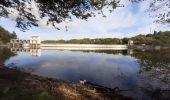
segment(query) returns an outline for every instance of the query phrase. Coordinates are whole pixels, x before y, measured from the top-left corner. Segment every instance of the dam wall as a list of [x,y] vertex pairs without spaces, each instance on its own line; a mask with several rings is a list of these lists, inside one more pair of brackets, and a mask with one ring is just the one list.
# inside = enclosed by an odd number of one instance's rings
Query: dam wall
[[124,50],[128,49],[128,46],[126,45],[111,45],[107,44],[109,45],[101,44],[41,44],[41,49],[52,49],[67,50]]

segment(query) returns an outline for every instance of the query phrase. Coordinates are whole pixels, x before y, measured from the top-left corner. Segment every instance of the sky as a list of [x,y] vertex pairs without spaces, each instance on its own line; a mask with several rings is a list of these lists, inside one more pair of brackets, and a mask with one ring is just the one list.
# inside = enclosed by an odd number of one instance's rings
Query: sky
[[[131,37],[140,34],[144,34],[153,33],[154,30],[159,31],[163,31],[170,30],[167,25],[162,25],[153,23],[154,19],[154,18],[150,17],[148,11],[147,13],[147,9],[149,5],[148,1],[143,2],[138,4],[134,4],[132,5],[131,3],[127,2],[129,0],[123,0],[121,3],[125,5],[125,7],[120,7],[116,9],[111,13],[107,10],[109,9],[104,8],[104,14],[108,17],[103,17],[100,15],[95,16],[97,17],[92,17],[87,20],[82,20],[74,18],[71,22],[63,22],[57,25],[61,30],[57,30],[52,27],[48,26],[45,25],[45,21],[44,23],[42,19],[39,24],[40,24],[39,27],[31,27],[28,31],[27,29],[25,33],[19,30],[21,29],[15,28],[16,23],[12,18],[10,19],[4,18],[0,18],[0,26],[4,27],[6,29],[11,32],[15,31],[20,39],[28,39],[32,36],[40,36],[42,40],[58,40],[62,39],[66,40],[73,39],[92,38],[92,39],[97,38],[116,38]],[[68,31],[65,30],[65,25],[69,26],[68,27]]]

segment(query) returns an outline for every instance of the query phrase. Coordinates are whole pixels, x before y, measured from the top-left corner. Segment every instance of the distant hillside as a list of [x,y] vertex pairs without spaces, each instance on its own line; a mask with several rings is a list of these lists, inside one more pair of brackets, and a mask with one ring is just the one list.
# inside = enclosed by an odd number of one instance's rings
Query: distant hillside
[[131,38],[125,38],[121,39],[115,38],[106,38],[100,39],[102,38],[96,39],[80,39],[64,40],[47,40],[42,42],[42,43],[49,44],[127,44],[128,42],[128,40],[133,40],[134,42],[134,44],[141,44],[156,45],[166,46],[170,46],[170,31],[160,32],[162,31],[158,32],[155,31],[154,34],[140,35],[135,36]]
[[99,39],[79,39],[65,40],[47,40],[42,42],[42,43],[49,44],[122,44],[122,43],[121,39],[115,38],[107,38],[103,39],[97,38]]
[[11,33],[6,30],[2,27],[0,25],[0,44],[4,44],[9,42],[11,40],[9,39],[16,38],[17,38],[17,36],[15,32]]
[[160,32],[162,31],[158,32],[155,31],[154,34],[140,35],[130,38],[130,39],[134,41],[135,44],[141,44],[144,43],[142,44],[156,45],[166,46],[170,46],[170,31]]

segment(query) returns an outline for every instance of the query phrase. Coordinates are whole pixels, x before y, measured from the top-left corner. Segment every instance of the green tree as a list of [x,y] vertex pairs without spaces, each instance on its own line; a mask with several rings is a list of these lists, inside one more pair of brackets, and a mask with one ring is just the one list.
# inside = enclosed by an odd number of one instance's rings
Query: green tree
[[38,23],[39,19],[38,19],[36,14],[34,13],[33,12],[32,4],[36,4],[35,5],[38,10],[40,19],[46,18],[47,20],[46,25],[50,24],[57,28],[58,29],[55,24],[56,23],[60,23],[66,20],[67,19],[71,19],[71,16],[74,16],[81,19],[86,19],[92,16],[96,16],[95,15],[94,11],[99,11],[102,15],[103,13],[102,9],[105,7],[111,6],[113,8],[109,9],[112,10],[119,6],[119,0],[1,0],[0,3],[0,10],[1,8],[0,16],[8,17],[8,15],[12,13],[13,14],[8,8],[18,11],[17,18],[16,17],[17,27],[18,27],[24,30],[27,29],[28,26],[38,26]]
[[158,33],[153,35],[153,38],[158,41],[160,45],[165,46],[170,46],[170,31],[160,32],[162,31],[158,32]]
[[154,34],[140,35],[135,36],[131,38],[136,44],[142,44],[140,43],[151,44],[155,45],[168,46],[169,48],[170,44],[170,31],[161,32],[163,31],[156,32],[155,30]]
[[150,14],[150,16],[156,18],[154,22],[162,24],[170,24],[170,0],[129,0],[133,2],[133,3],[137,3],[135,2],[139,3],[147,1],[150,3],[149,6],[148,11]]
[[16,39],[17,38],[17,34],[14,32],[12,32],[11,37],[12,39]]
[[128,44],[129,39],[127,38],[123,38],[122,41],[123,44]]
[[10,41],[10,39],[17,38],[17,37],[16,33],[13,32],[12,34],[6,30],[2,27],[0,27],[0,42],[2,43],[6,43]]
[[[117,8],[118,7],[122,6],[120,3],[121,0],[0,0],[0,16],[4,17],[8,17],[9,14],[14,14],[18,17],[16,19],[17,25],[20,29],[24,30],[28,28],[28,26],[38,26],[38,22],[44,18],[47,19],[46,23],[47,25],[51,24],[52,25],[58,29],[55,23],[60,23],[66,20],[67,19],[72,19],[71,16],[76,17],[82,19],[86,19],[88,18],[97,15],[93,12],[96,11],[97,11],[105,17],[105,16],[103,13],[103,8],[106,7],[111,11]],[[152,0],[152,1],[148,9],[152,12],[153,11],[159,11],[160,8],[164,6],[169,7],[170,7],[170,0]],[[158,12],[159,22],[164,23],[170,23],[169,15],[170,15],[168,10],[165,12]],[[39,14],[38,15],[34,13],[35,10],[33,9],[32,4],[35,4]],[[140,2],[145,0],[128,0],[131,2]],[[16,11],[12,11],[9,9],[12,9]],[[159,4],[157,7],[156,4]]]

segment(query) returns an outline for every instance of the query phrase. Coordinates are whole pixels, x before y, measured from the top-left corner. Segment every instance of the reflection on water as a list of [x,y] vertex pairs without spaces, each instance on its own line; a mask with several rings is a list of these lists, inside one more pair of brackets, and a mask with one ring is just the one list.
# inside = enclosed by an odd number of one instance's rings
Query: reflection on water
[[30,56],[41,56],[41,49],[37,48],[11,48],[11,52],[16,52],[14,53],[21,52],[28,52],[32,55]]
[[15,56],[17,55],[9,50],[10,49],[4,48],[0,48],[0,67],[3,66],[4,62],[8,59],[13,56]]
[[[82,52],[90,52],[103,53],[112,54],[116,54],[121,53],[119,54],[128,55],[126,54],[132,55],[133,53],[133,49],[129,49],[127,50],[96,50],[98,51],[94,50],[82,50]],[[12,50],[10,51],[15,53],[20,52],[28,52],[33,56],[41,56],[41,49],[39,48],[9,48]],[[77,51],[75,50],[69,50],[72,51]]]
[[144,51],[146,52],[128,50],[122,51],[73,51],[45,50],[41,50],[41,56],[35,57],[30,55],[31,50],[28,52],[23,52],[19,51],[15,57],[12,57],[5,62],[6,65],[13,63],[22,68],[26,71],[30,72],[33,74],[41,75],[42,76],[56,78],[68,80],[74,82],[79,82],[79,80],[86,80],[92,83],[104,86],[111,88],[119,87],[123,94],[137,98],[150,98],[158,97],[165,97],[170,94],[169,89],[170,91],[170,50],[166,49],[167,50],[153,51]]

